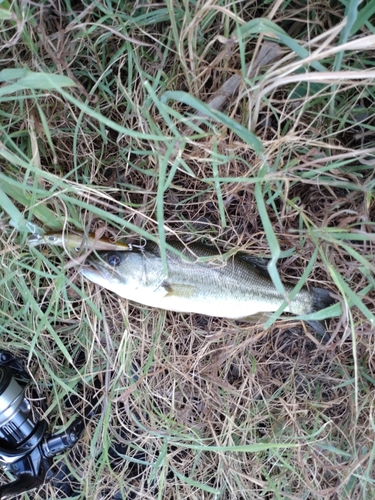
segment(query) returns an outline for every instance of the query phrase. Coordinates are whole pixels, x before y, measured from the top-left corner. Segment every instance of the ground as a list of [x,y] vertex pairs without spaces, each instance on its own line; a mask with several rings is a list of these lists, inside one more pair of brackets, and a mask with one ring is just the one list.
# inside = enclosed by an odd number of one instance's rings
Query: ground
[[[208,2],[147,1],[47,2],[0,3],[0,146],[0,345],[21,357],[32,376],[32,401],[51,429],[58,431],[93,404],[97,410],[75,449],[56,460],[61,476],[28,498],[122,499],[242,499],[346,500],[374,498],[374,302],[375,138],[373,68],[375,6],[354,2],[238,2],[219,0]],[[338,303],[328,311],[327,338],[319,338],[307,323],[293,317],[257,324],[161,311],[131,303],[85,280],[79,272],[86,255],[54,246],[29,247],[29,234],[47,231],[69,234],[98,231],[109,238],[141,245],[145,237],[164,244],[166,238],[205,242],[228,252],[242,251],[250,255],[274,259],[272,278],[330,289]],[[237,74],[238,86],[217,111],[210,99],[223,93],[222,85]],[[259,51],[266,50],[270,60],[259,62]]]

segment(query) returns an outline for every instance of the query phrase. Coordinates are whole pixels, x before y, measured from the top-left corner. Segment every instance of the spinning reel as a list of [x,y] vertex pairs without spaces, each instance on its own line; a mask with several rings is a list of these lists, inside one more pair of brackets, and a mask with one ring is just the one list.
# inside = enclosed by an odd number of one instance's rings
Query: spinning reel
[[[47,432],[47,422],[36,417],[29,400],[25,397],[26,387],[30,380],[20,361],[7,351],[0,350],[0,467],[16,478],[10,483],[0,486],[0,500],[8,499],[35,488],[52,479],[53,475],[51,468],[53,457],[64,452],[72,447],[79,439],[85,427],[85,418],[79,415],[65,430],[52,435]],[[92,412],[85,417],[89,418],[94,414]]]

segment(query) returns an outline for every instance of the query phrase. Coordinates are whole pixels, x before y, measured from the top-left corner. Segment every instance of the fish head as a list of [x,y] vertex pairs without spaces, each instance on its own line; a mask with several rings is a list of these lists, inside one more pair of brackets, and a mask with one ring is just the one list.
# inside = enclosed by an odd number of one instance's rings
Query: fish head
[[112,291],[123,297],[127,298],[129,294],[127,290],[134,290],[134,288],[138,288],[141,280],[140,269],[141,271],[141,256],[135,252],[119,251],[102,251],[92,254],[86,261],[86,265],[80,270],[81,274],[91,281]]

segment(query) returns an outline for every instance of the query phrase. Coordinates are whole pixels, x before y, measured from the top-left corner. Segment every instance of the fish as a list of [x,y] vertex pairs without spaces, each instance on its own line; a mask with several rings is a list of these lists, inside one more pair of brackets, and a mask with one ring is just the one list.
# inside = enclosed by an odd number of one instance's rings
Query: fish
[[[195,313],[215,317],[221,317],[240,320],[263,315],[269,316],[283,304],[285,298],[275,287],[263,263],[257,258],[238,253],[225,260],[215,248],[199,243],[185,244],[179,241],[166,241],[182,255],[166,249],[166,274],[159,246],[149,240],[143,248],[135,248],[130,252],[109,251],[92,253],[80,271],[84,277],[124,298],[146,306],[183,313]],[[287,305],[284,311],[296,315],[305,315],[325,308],[334,303],[329,290],[315,287],[303,287]],[[321,335],[325,334],[324,324],[318,321],[311,321],[310,325]],[[288,295],[295,287],[290,284],[283,284]]]
[[34,247],[41,245],[47,245],[58,246],[71,251],[77,251],[81,249],[93,249],[101,251],[131,251],[133,245],[121,242],[114,242],[105,237],[97,238],[93,232],[87,235],[70,233],[51,232],[43,235],[33,234],[28,238],[27,242],[29,246]]

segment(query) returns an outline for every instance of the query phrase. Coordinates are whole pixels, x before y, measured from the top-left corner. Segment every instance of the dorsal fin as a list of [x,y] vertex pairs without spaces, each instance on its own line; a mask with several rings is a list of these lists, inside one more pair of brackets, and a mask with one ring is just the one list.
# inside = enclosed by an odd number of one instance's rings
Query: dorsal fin
[[236,254],[237,257],[256,268],[262,275],[268,278],[270,277],[269,274],[267,267],[268,263],[269,263],[269,259],[258,257],[252,256],[245,253],[240,252]]

